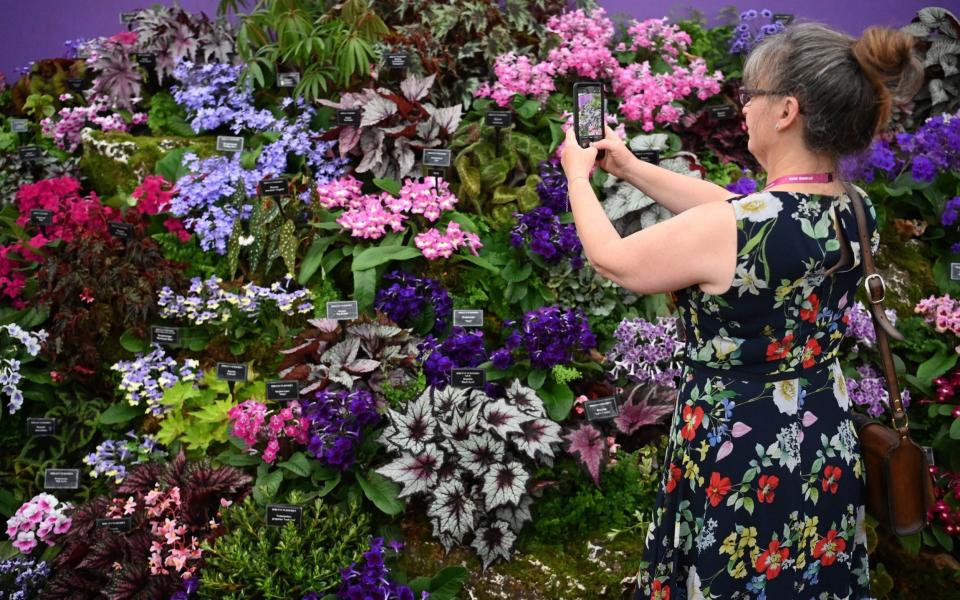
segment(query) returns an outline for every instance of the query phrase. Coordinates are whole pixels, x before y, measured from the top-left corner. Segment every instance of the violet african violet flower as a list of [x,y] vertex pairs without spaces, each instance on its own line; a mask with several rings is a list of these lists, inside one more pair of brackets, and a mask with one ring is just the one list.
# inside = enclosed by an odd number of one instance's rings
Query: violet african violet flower
[[[885,380],[881,373],[868,364],[857,368],[860,379],[846,379],[845,383],[850,400],[856,405],[866,408],[866,412],[873,417],[878,417],[889,410],[889,394]],[[901,391],[901,398],[905,408],[909,407],[910,399],[909,391],[905,389]]]
[[[525,313],[519,328],[510,333],[506,342],[506,348],[512,352],[515,348],[523,350],[529,358],[534,369],[549,369],[555,366],[569,364],[573,359],[575,353],[588,351],[596,346],[596,338],[590,329],[586,316],[581,309],[563,309],[557,306],[547,306]],[[507,365],[507,357],[502,352],[495,357],[500,365]],[[504,322],[504,327],[514,327],[517,323],[508,320]]]
[[676,317],[658,317],[655,323],[639,318],[621,321],[614,334],[617,342],[607,354],[606,359],[614,364],[610,374],[615,378],[625,376],[634,382],[642,384],[655,384],[670,387],[675,387],[682,370],[681,365],[684,353],[684,345],[678,335],[677,325],[678,321]]
[[33,600],[42,590],[51,573],[50,563],[23,556],[17,556],[12,558],[0,561],[0,600]]
[[383,277],[383,285],[376,293],[375,308],[383,312],[392,320],[402,326],[408,326],[428,311],[432,311],[434,321],[430,331],[440,332],[446,328],[453,304],[448,292],[437,280],[427,277],[419,277],[410,273],[396,270]]
[[575,270],[583,266],[582,247],[574,224],[563,224],[551,208],[539,207],[524,214],[516,213],[519,222],[511,231],[511,245],[518,248],[528,244],[529,249],[550,264],[555,264],[566,258],[570,260],[571,265]]
[[418,359],[422,364],[424,372],[428,385],[439,387],[445,387],[451,380],[451,368],[470,368],[475,367],[487,360],[487,353],[483,341],[483,332],[479,330],[467,331],[460,327],[454,327],[448,337],[441,342],[432,336],[426,336],[418,346],[419,354]]
[[361,440],[363,429],[377,424],[380,420],[381,416],[377,409],[376,401],[368,390],[358,388],[351,391],[347,390],[335,391],[323,390],[317,393],[315,400],[306,403],[302,413],[309,421],[309,441],[307,445],[308,451],[323,463],[345,471],[354,464],[356,448]]

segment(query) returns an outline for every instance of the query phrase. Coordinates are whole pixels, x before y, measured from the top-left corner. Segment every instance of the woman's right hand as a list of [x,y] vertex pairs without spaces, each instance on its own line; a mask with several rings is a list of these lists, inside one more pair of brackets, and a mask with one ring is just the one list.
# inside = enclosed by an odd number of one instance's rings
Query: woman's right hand
[[605,135],[604,139],[591,144],[592,147],[606,151],[603,160],[597,162],[598,166],[608,173],[620,179],[623,179],[629,165],[635,158],[633,154],[613,129],[605,124]]

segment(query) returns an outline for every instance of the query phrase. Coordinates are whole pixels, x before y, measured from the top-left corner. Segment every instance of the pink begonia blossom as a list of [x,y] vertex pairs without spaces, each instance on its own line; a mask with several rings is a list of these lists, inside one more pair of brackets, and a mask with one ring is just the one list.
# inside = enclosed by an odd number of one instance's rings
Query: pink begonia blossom
[[476,234],[462,231],[458,223],[452,220],[448,225],[445,233],[441,234],[437,228],[432,228],[414,238],[415,244],[422,252],[425,258],[431,260],[450,257],[455,250],[467,246],[474,255],[478,255],[477,250],[484,247]]
[[56,497],[46,493],[41,493],[22,505],[13,516],[7,520],[6,534],[12,541],[12,545],[21,553],[29,555],[41,540],[49,546],[54,545],[53,536],[68,533],[72,524],[72,519],[65,514],[73,507],[70,503],[60,503]]

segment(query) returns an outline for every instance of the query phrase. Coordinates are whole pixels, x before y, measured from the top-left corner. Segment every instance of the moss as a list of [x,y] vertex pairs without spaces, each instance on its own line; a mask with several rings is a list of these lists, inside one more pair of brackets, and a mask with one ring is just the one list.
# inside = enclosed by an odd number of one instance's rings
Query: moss
[[113,196],[118,193],[131,193],[145,176],[154,173],[156,162],[173,149],[180,147],[187,147],[203,157],[215,154],[215,137],[188,138],[168,136],[157,137],[134,135],[116,131],[106,132],[89,130],[83,134],[83,154],[80,162],[81,170],[95,190],[103,197]]
[[877,267],[887,286],[885,306],[896,310],[899,315],[912,314],[914,306],[919,300],[937,292],[937,288],[932,269],[934,259],[929,247],[921,241],[914,239],[902,242],[896,232],[886,228],[881,234],[882,243],[876,258]]

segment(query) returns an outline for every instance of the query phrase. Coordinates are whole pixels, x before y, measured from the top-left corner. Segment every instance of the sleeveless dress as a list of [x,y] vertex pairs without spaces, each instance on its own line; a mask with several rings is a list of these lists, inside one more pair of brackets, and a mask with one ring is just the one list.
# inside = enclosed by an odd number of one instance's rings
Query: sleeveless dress
[[[706,294],[695,285],[674,294],[686,339],[686,357],[668,441],[661,481],[638,575],[634,600],[862,600],[870,597],[864,499],[865,476],[856,429],[850,418],[850,401],[837,356],[862,274],[857,223],[849,197],[775,191],[731,198],[738,219],[737,266],[732,288],[720,295]],[[842,258],[836,228],[840,227],[853,252],[853,263],[827,273]],[[873,253],[879,244],[874,205],[864,196]]]

